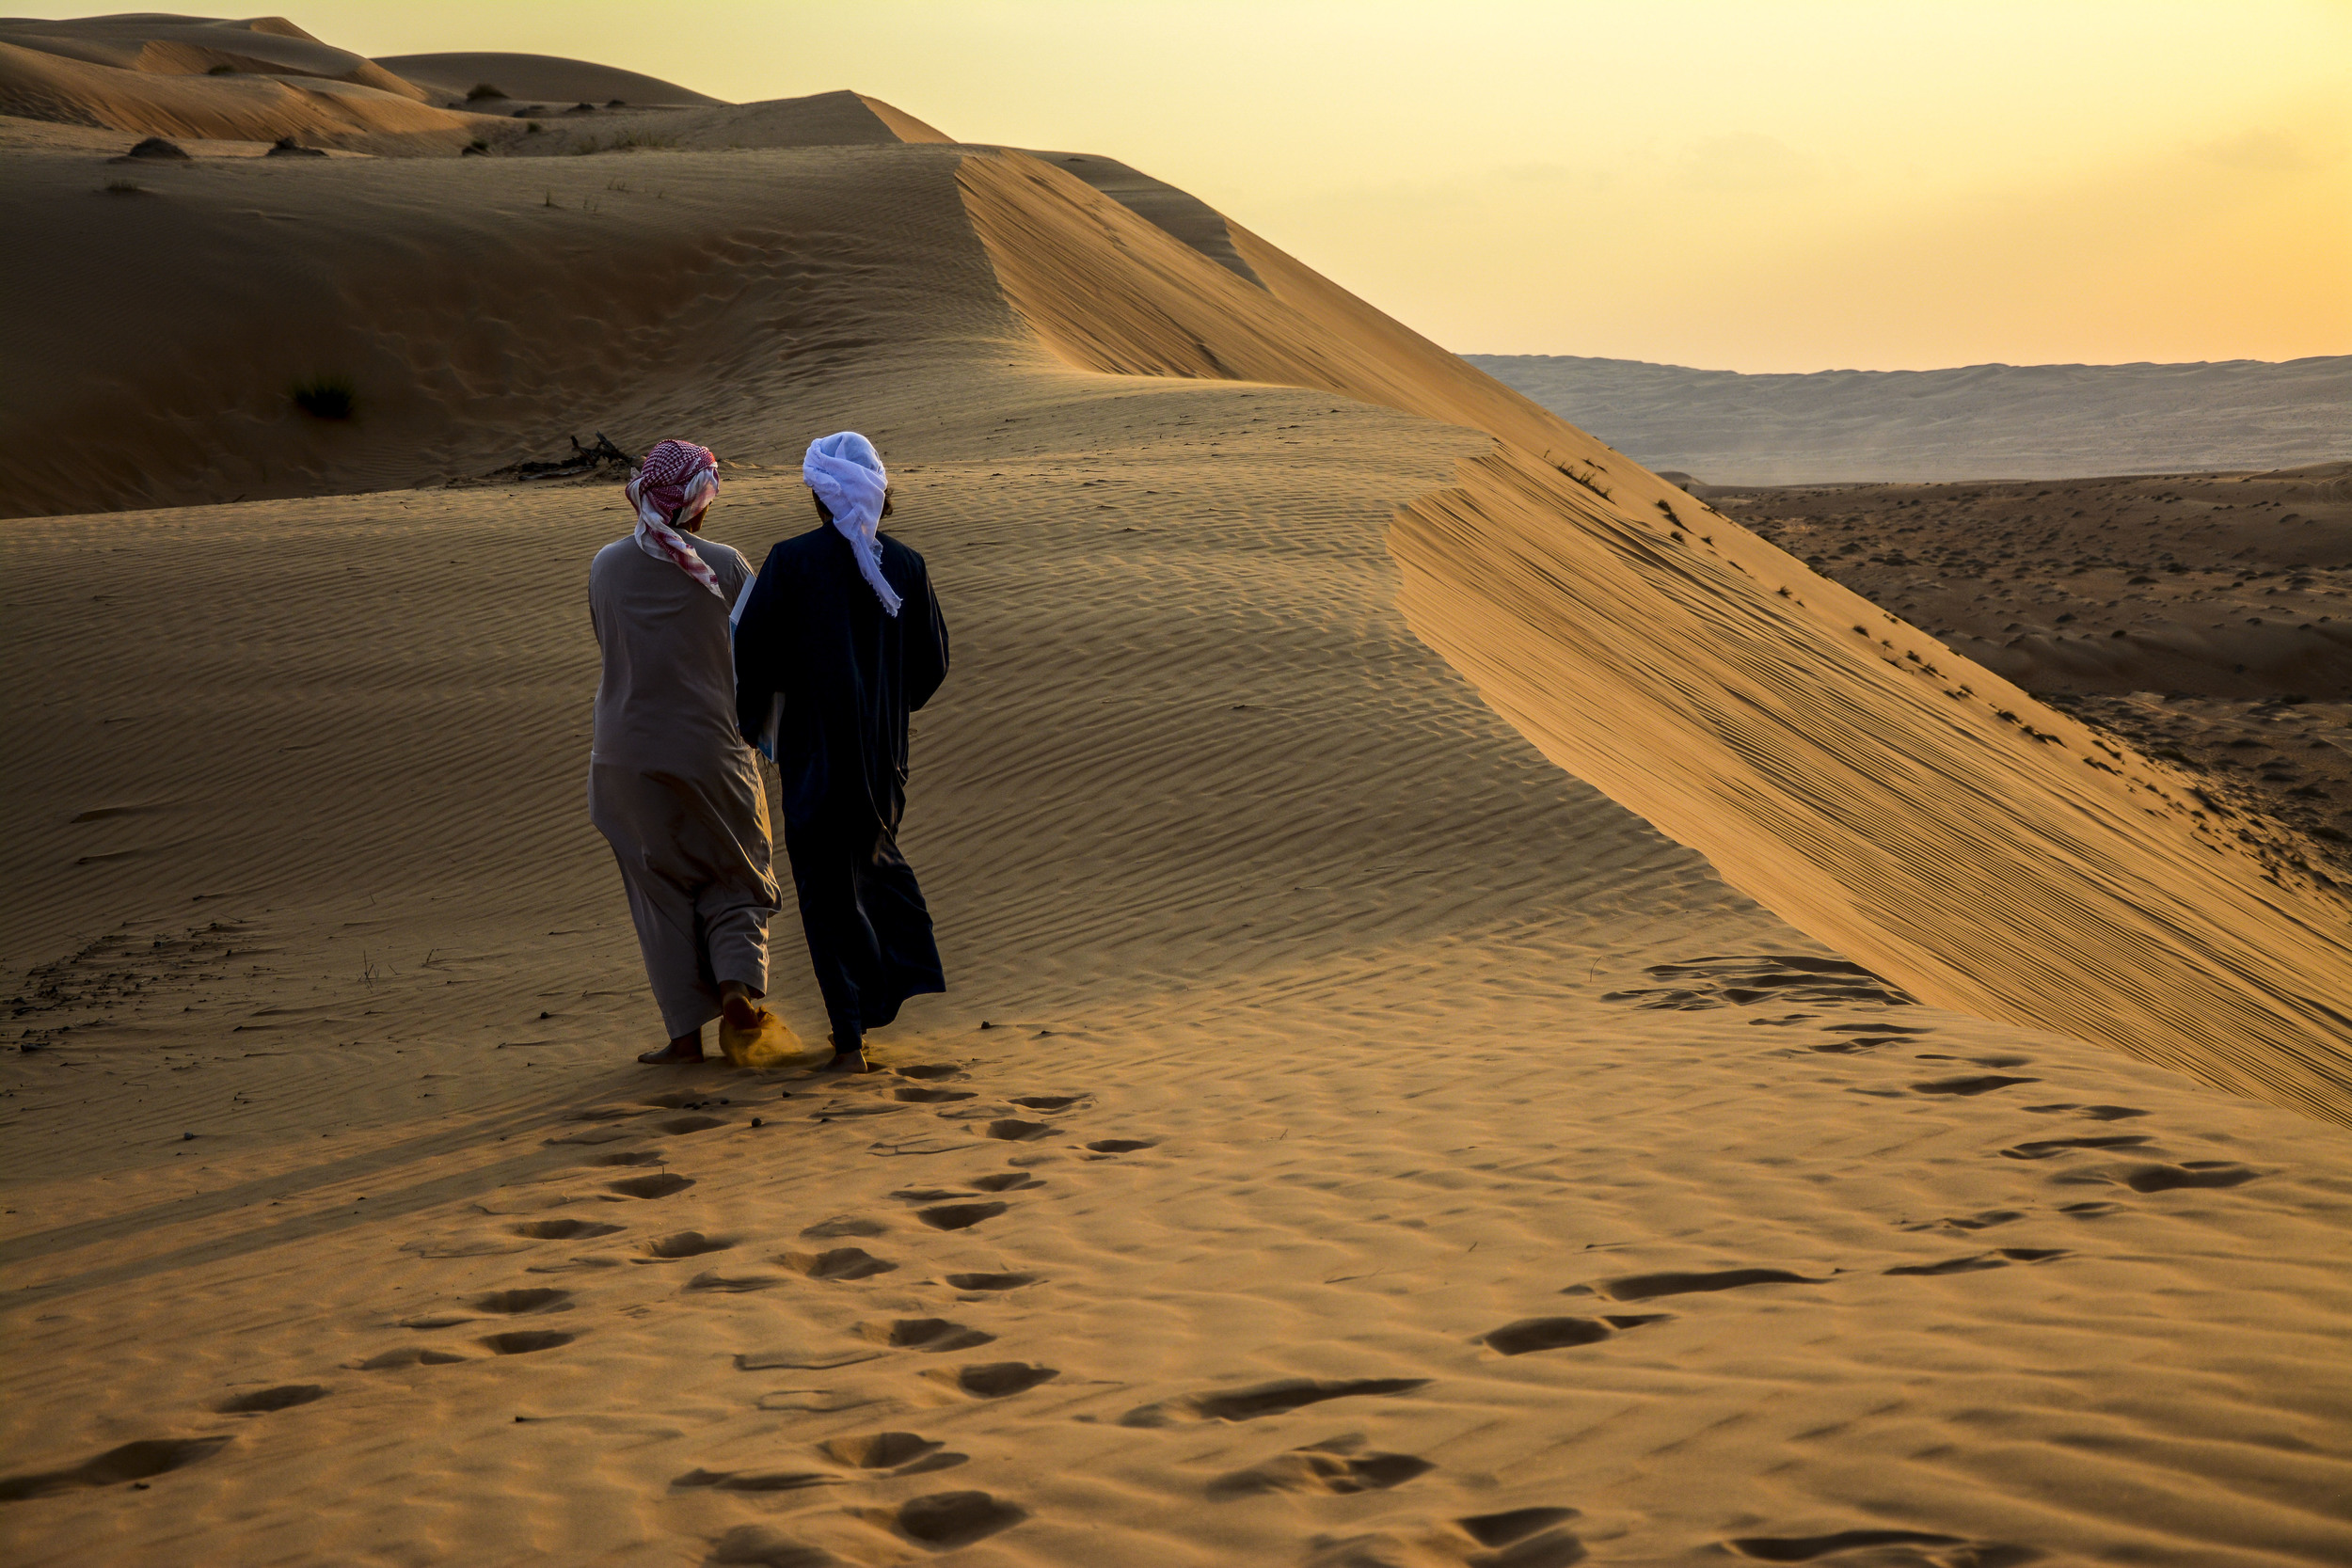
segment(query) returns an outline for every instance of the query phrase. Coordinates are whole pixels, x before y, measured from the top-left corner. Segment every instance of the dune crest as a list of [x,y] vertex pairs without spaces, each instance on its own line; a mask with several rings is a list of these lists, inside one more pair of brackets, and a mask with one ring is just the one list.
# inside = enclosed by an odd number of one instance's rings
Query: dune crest
[[1864,960],[1924,999],[1993,1019],[2062,1031],[2323,1118],[2352,1122],[2352,951],[2344,899],[2277,844],[2208,806],[2184,773],[2119,747],[1808,568],[1656,476],[1365,306],[1236,226],[1232,238],[1264,287],[1250,285],[1067,173],[1031,157],[1000,152],[966,160],[959,179],[1009,298],[1057,354],[1097,372],[1254,380],[1318,388],[1492,433],[1498,448],[1401,512],[1391,543],[1406,575],[1403,604],[1410,623],[1544,753],[1711,859],[1728,880],[1812,935]]

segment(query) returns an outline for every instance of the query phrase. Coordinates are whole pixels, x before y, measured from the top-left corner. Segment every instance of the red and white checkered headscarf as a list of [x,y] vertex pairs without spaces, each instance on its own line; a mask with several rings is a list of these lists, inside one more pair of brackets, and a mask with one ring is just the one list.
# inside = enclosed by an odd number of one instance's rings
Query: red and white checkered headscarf
[[698,518],[715,498],[719,485],[715,454],[707,448],[670,438],[653,448],[624,491],[637,513],[636,542],[647,554],[673,562],[719,598],[725,599],[714,573],[675,525]]

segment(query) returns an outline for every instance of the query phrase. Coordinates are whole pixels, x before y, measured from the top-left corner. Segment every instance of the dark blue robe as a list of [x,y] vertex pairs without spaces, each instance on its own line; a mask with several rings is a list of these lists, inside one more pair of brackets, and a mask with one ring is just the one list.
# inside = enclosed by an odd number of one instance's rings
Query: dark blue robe
[[775,545],[762,566],[735,628],[739,726],[755,744],[773,718],[785,839],[810,954],[836,1039],[844,1045],[894,1020],[906,997],[946,989],[927,906],[897,843],[908,775],[908,716],[926,703],[945,679],[949,657],[946,632],[920,555],[884,534],[880,537],[882,574],[902,600],[899,615],[888,616],[858,570],[850,542],[829,524]]

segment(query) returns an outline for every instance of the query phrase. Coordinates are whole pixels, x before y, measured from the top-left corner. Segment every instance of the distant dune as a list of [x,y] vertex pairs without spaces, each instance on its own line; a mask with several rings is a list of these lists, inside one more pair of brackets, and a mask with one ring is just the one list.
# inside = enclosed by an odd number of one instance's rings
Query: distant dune
[[373,62],[386,71],[430,90],[459,100],[483,84],[499,87],[503,98],[516,102],[538,99],[563,103],[580,101],[602,104],[618,98],[632,105],[666,104],[709,106],[724,102],[677,85],[631,71],[544,55],[491,52],[476,53],[454,52],[379,57]]
[[1547,356],[1465,355],[1470,361],[1650,467],[1686,471],[1709,485],[2031,479],[2294,467],[2352,455],[2352,356],[2320,356],[2283,362],[2012,366],[1994,364],[1922,372],[1828,371],[1807,374],[1745,374],[1619,359]]

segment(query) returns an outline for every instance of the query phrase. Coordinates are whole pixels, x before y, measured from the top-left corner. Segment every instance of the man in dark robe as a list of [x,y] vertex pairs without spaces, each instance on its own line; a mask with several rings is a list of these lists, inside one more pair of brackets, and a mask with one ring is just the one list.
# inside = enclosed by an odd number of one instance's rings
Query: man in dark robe
[[739,721],[745,738],[774,756],[780,771],[785,840],[811,959],[833,1029],[833,1069],[866,1072],[863,1034],[894,1022],[906,997],[946,989],[927,906],[897,843],[908,774],[909,714],[924,705],[945,679],[949,658],[946,633],[921,555],[878,531],[892,503],[884,468],[869,441],[853,432],[813,442],[803,469],[821,521],[818,529],[774,545],[739,609],[734,632]]

